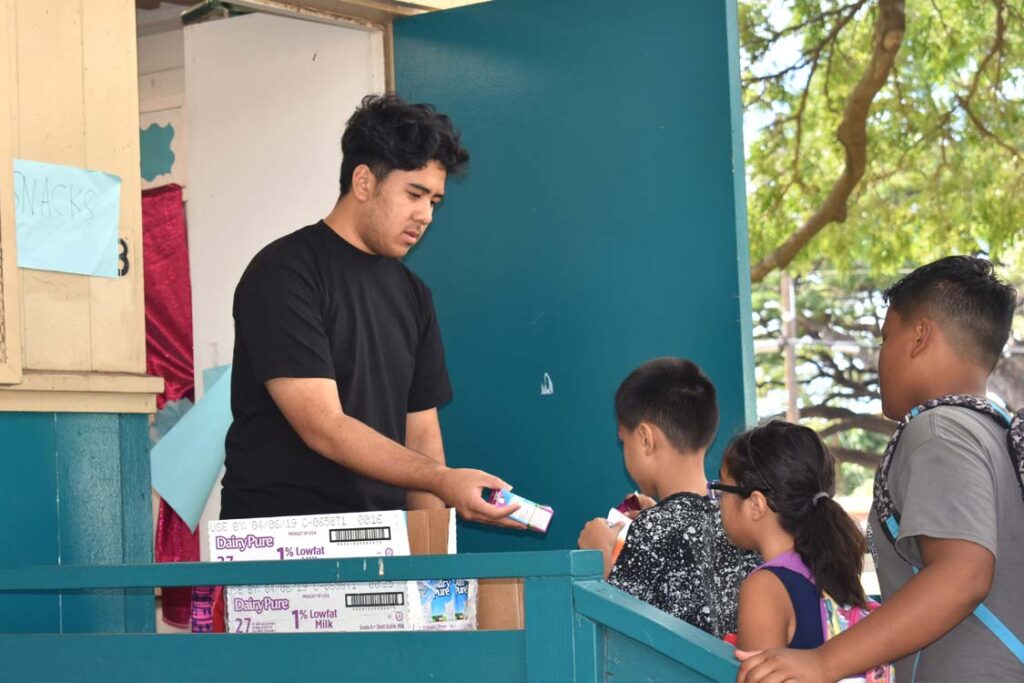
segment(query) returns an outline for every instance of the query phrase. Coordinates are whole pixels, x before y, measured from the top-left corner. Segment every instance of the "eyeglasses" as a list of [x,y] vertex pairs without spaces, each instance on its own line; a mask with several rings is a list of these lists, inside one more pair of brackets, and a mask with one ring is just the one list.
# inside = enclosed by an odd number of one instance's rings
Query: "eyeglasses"
[[777,512],[775,505],[769,496],[770,488],[748,488],[725,484],[717,480],[710,480],[707,485],[708,498],[713,502],[717,502],[721,500],[721,494],[724,492],[734,493],[742,496],[747,499],[753,492],[757,491],[763,494],[770,510]]
[[722,492],[734,493],[742,496],[745,498],[750,496],[757,489],[753,489],[731,485],[721,483],[719,480],[712,480],[707,483],[708,498],[713,501],[720,501],[722,497]]

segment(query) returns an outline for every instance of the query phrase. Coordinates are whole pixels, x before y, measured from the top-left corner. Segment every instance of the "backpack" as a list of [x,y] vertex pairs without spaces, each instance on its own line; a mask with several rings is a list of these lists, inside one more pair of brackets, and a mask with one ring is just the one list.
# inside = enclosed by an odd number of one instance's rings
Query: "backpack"
[[[879,603],[869,599],[866,608],[862,608],[855,605],[844,606],[823,590],[821,602],[821,611],[825,641],[838,635],[865,618],[873,611],[879,607]],[[888,683],[893,680],[893,668],[891,663],[878,666],[860,676],[849,680],[863,681],[867,683]]]
[[[822,631],[824,642],[833,638],[868,616],[871,612],[879,607],[879,603],[869,600],[866,608],[853,605],[844,605],[840,603],[827,592],[820,589],[819,605]],[[759,566],[755,571],[764,567],[777,567],[793,571],[815,585],[814,578],[808,566],[795,551],[789,551]],[[892,664],[884,664],[857,676],[841,680],[871,683],[888,683],[893,680]]]
[[[823,591],[820,601],[821,616],[824,640],[828,641],[862,620],[880,606],[869,598],[866,609],[855,606],[843,606],[829,594]],[[890,683],[893,679],[893,668],[891,663],[881,665],[858,676],[842,679],[839,683],[846,681],[861,683]],[[723,636],[723,640],[734,647],[739,648],[737,633],[729,633]]]
[[[885,450],[877,470],[874,485],[874,497],[873,508],[885,537],[894,546],[899,535],[900,512],[896,509],[888,485],[888,475],[895,449],[903,430],[912,419],[924,411],[940,406],[955,406],[967,408],[989,416],[1008,429],[1007,436],[1008,453],[1024,500],[1024,409],[1013,416],[990,400],[970,395],[950,395],[933,399],[912,409],[898,424]],[[974,614],[1014,655],[1018,660],[1024,663],[1024,643],[1012,632],[982,603],[974,610]],[[916,574],[920,569],[912,565],[913,570]]]

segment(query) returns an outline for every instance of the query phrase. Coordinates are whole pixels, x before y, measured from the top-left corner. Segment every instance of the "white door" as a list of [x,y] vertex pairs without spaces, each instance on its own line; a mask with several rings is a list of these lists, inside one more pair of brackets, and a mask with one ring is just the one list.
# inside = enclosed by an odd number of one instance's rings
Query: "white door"
[[383,38],[380,31],[370,31],[262,14],[252,14],[185,27],[185,65],[188,168],[187,218],[191,265],[197,391],[205,368],[230,363],[233,341],[231,306],[234,287],[251,257],[268,242],[318,220],[328,213],[337,198],[341,156],[340,139],[346,121],[365,94],[384,92]]

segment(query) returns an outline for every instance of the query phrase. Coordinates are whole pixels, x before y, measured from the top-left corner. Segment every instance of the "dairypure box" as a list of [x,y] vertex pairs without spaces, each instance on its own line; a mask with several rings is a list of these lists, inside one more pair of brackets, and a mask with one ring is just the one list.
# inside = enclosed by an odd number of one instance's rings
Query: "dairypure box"
[[407,602],[408,582],[374,582],[370,583],[311,584],[263,586],[231,586],[225,590],[227,630],[234,633],[297,633],[301,632],[409,630],[413,628],[409,620],[410,611]]
[[405,511],[396,511],[296,516],[210,521],[208,528],[208,534],[211,558],[217,561],[244,561],[290,559],[332,559],[374,556],[410,555],[410,550]]
[[[361,582],[355,583],[226,587],[225,608],[229,632],[287,632],[475,629],[476,581],[443,579],[419,582]],[[285,559],[322,559],[455,553],[455,522],[453,510],[405,511],[394,511],[210,521],[208,539],[211,558],[217,561],[245,561]]]

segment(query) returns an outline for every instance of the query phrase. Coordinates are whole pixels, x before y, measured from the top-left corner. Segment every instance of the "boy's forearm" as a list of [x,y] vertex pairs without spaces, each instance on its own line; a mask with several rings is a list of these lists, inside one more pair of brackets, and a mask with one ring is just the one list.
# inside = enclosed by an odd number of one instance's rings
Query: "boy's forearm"
[[[446,464],[442,437],[436,409],[408,414],[407,421],[405,447],[417,453],[422,454],[441,465]],[[412,510],[446,508],[445,502],[435,494],[425,491],[409,490],[406,495],[406,508]]]
[[838,680],[844,677],[856,675],[882,664],[893,662],[927,646],[948,632],[972,612],[980,600],[966,591],[951,590],[951,586],[963,586],[962,570],[955,566],[936,564],[927,567],[917,574],[879,608],[863,621],[827,642],[820,650],[829,680]]
[[426,455],[407,448],[382,434],[358,419],[345,414],[338,399],[337,386],[334,381],[320,378],[276,378],[267,382],[266,387],[275,403],[306,446],[323,456],[365,477],[410,490],[425,491],[445,499],[441,492],[445,486],[449,472],[445,465]]
[[424,454],[412,450],[384,436],[361,421],[342,414],[336,418],[340,426],[329,431],[319,448],[313,448],[322,455],[366,477],[404,488],[439,495],[446,470],[445,465]]

